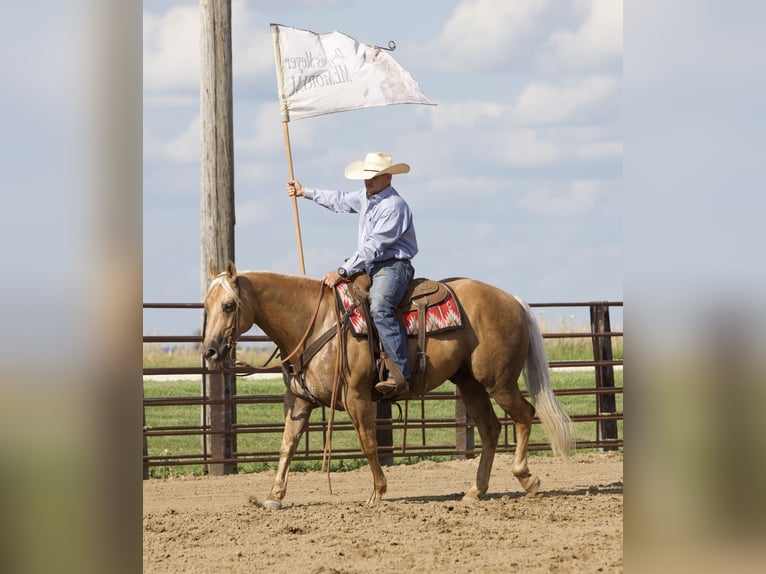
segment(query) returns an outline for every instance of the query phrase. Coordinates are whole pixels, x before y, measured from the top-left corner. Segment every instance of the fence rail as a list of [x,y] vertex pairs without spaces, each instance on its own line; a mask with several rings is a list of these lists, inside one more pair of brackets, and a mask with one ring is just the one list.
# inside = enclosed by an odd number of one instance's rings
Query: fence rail
[[[163,375],[198,376],[202,382],[199,396],[173,397],[144,397],[144,478],[150,477],[150,467],[169,467],[199,465],[210,474],[225,474],[236,472],[239,465],[249,463],[273,463],[279,460],[278,448],[253,448],[241,451],[237,449],[238,439],[256,435],[281,437],[285,420],[275,416],[273,421],[256,423],[239,420],[237,409],[244,405],[274,405],[283,403],[284,394],[239,395],[233,383],[228,394],[219,398],[205,397],[203,379],[208,376],[220,376],[219,372],[203,367],[201,359],[199,367],[143,367],[144,377]],[[379,402],[376,420],[380,459],[383,464],[393,464],[395,459],[444,456],[463,458],[476,456],[482,448],[475,441],[473,423],[466,414],[457,388],[454,392],[430,392],[418,399],[392,403],[399,414],[393,415],[391,402]],[[587,307],[590,312],[590,331],[583,332],[543,332],[544,340],[590,338],[593,351],[593,360],[550,361],[551,370],[579,368],[589,369],[594,375],[593,384],[579,388],[562,388],[553,390],[558,398],[593,395],[593,412],[572,415],[576,427],[589,424],[595,427],[592,437],[578,440],[577,448],[616,449],[624,444],[618,424],[624,417],[617,407],[617,396],[623,394],[623,387],[615,385],[614,368],[621,368],[624,361],[613,358],[613,340],[623,336],[622,331],[611,331],[609,308],[622,308],[622,302],[531,303],[532,308],[566,308]],[[327,430],[327,410],[323,407],[315,411],[314,418],[321,413],[321,420],[311,420],[292,462],[321,461]],[[172,406],[200,407],[200,423],[191,425],[146,424],[146,410]],[[161,451],[154,445],[167,437],[196,436],[200,438],[200,449],[186,453]],[[148,345],[195,344],[202,342],[201,335],[144,335],[143,342]],[[515,428],[509,417],[498,414],[502,429],[497,452],[513,452],[515,448]],[[434,401],[450,401],[454,403],[454,417],[433,418],[426,415]],[[333,461],[361,459],[365,457],[358,448],[332,447]],[[144,309],[202,309],[202,303],[144,303]],[[454,431],[454,441],[433,443],[429,435],[438,428]],[[332,433],[355,433],[351,421],[335,420]],[[240,343],[268,343],[270,338],[259,335],[245,335],[240,338]],[[529,451],[542,451],[551,449],[544,440],[531,440]],[[274,367],[265,372],[281,377],[280,367]],[[209,416],[212,411],[223,412],[225,416]],[[394,432],[400,437],[400,444],[394,445]],[[410,443],[414,434],[418,437],[417,444]]]

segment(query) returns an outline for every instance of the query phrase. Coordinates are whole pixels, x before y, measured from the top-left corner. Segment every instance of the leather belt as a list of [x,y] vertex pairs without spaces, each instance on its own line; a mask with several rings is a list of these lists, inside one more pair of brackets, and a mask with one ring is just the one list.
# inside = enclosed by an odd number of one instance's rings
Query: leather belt
[[383,260],[373,263],[373,265],[377,265],[390,262],[399,261],[408,262],[412,261],[408,258],[389,258],[384,260]]

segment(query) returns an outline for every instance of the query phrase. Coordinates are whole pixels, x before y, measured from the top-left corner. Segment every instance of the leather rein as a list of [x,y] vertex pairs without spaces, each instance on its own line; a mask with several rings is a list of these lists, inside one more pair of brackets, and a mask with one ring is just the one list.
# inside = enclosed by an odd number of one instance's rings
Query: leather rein
[[[315,324],[325,291],[324,284],[321,284],[320,291],[310,321],[301,339],[293,350],[275,366],[284,366],[299,352],[304,345]],[[273,353],[263,366],[253,366],[245,361],[235,360],[235,366],[249,369],[245,372],[236,372],[228,369],[222,364],[217,367],[226,374],[241,377],[247,376],[254,373],[266,371],[274,367],[266,365],[272,360],[278,349]],[[227,337],[227,347],[234,349],[236,345],[236,338],[234,335],[235,326],[239,326],[239,317],[242,304],[241,300],[238,295],[236,298],[236,308],[233,326]],[[333,337],[327,337],[327,333],[335,334],[335,328],[333,327],[324,334],[318,340],[325,338],[328,340]]]
[[[358,306],[358,302],[346,311],[342,318],[337,304],[333,306],[336,316],[336,323],[313,342],[298,358],[298,372],[302,371],[310,359],[326,344],[336,335],[339,341],[336,353],[336,366],[333,380],[328,429],[322,460],[322,473],[326,469],[328,473],[328,484],[332,495],[332,488],[329,471],[332,448],[332,432],[334,420],[334,414],[344,367],[348,369],[347,357],[344,352],[345,344],[343,338],[351,312]],[[311,319],[301,339],[293,350],[279,362],[278,366],[284,367],[303,347],[316,322],[325,291],[325,285],[321,284],[320,290]],[[221,364],[218,369],[227,374],[240,377],[259,372],[265,371],[272,368],[265,365],[274,357],[273,353],[264,366],[259,367],[251,365],[244,361],[235,361],[235,365],[248,368],[248,372],[235,372],[228,369]],[[242,302],[238,293],[234,293],[236,302],[235,316],[232,328],[227,337],[227,346],[233,350],[236,344],[235,329],[239,324],[239,318]]]

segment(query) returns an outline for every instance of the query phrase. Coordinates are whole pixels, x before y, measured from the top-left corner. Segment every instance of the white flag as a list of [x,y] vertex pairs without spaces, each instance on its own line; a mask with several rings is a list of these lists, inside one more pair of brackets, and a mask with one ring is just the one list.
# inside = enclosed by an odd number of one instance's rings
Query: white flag
[[339,32],[320,34],[305,30],[275,24],[271,24],[276,64],[279,95],[283,121],[287,121],[348,110],[379,106],[409,103],[434,105],[422,92],[409,73],[405,70],[381,48],[361,43],[347,35]]

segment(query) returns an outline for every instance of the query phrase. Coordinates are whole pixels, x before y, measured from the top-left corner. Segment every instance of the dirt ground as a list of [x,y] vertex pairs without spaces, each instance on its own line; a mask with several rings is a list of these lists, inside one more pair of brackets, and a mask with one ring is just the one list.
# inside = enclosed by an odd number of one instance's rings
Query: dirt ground
[[530,457],[530,471],[541,477],[541,490],[536,497],[527,497],[511,473],[511,456],[497,455],[486,499],[472,505],[461,502],[462,493],[471,486],[479,459],[438,463],[426,461],[414,465],[387,467],[388,491],[381,506],[369,509],[364,504],[373,488],[368,468],[330,474],[331,494],[327,475],[317,472],[291,473],[283,509],[274,512],[259,506],[270,490],[274,472],[227,476],[146,480],[143,489],[143,564],[145,573],[243,573],[336,574],[381,572],[621,572],[623,568],[623,458],[620,452],[575,455],[568,470],[558,458]]

